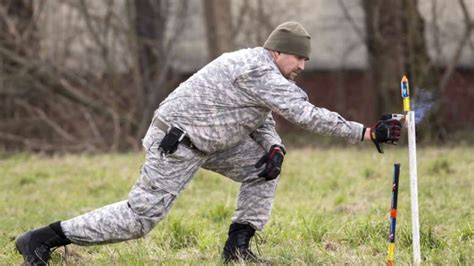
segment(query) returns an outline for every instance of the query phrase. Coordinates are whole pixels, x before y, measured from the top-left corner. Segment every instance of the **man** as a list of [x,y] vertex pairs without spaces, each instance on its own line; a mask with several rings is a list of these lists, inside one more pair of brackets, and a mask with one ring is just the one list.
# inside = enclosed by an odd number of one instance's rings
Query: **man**
[[28,264],[46,264],[52,248],[72,243],[82,245],[111,243],[144,237],[167,214],[177,197],[189,182],[200,167],[214,171],[241,183],[237,205],[223,250],[223,258],[226,262],[238,260],[260,261],[249,248],[249,242],[256,230],[261,230],[268,221],[283,160],[286,152],[280,138],[276,132],[272,112],[279,114],[291,122],[313,132],[342,137],[353,143],[371,139],[377,144],[399,140],[401,124],[387,116],[371,128],[366,128],[361,124],[345,120],[339,114],[311,105],[307,96],[293,81],[303,69],[310,56],[310,35],[298,22],[287,22],[278,26],[270,35],[262,47],[241,50],[231,53],[225,53],[204,67],[183,83],[161,103],[143,140],[146,156],[140,177],[129,193],[127,200],[106,206],[74,218],[25,233],[17,239],[16,246]]

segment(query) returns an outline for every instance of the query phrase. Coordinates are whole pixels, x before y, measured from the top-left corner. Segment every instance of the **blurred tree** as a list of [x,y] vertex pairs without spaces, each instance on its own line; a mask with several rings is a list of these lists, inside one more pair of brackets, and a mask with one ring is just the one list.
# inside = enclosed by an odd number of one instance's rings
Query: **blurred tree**
[[166,36],[166,29],[171,19],[170,10],[173,6],[173,2],[169,0],[134,0],[135,14],[135,28],[137,39],[137,54],[140,76],[140,104],[142,111],[138,124],[138,128],[136,132],[136,137],[142,137],[146,131],[153,115],[154,111],[165,98],[173,88],[175,76],[171,67],[171,59],[170,50],[174,42],[183,29],[187,7],[186,1],[176,2],[178,13],[181,23],[177,22],[171,36]]
[[[139,140],[145,132],[156,107],[177,84],[180,78],[171,65],[176,63],[176,51],[172,49],[179,36],[190,34],[183,30],[186,21],[197,21],[200,12],[187,12],[187,4],[203,6],[204,20],[209,36],[201,34],[194,26],[192,33],[206,38],[212,58],[235,48],[261,45],[275,25],[288,18],[296,17],[308,8],[298,9],[298,2],[289,11],[287,3],[262,0],[203,0],[199,1],[147,0],[102,1],[86,0],[50,0],[46,1],[0,0],[0,148],[43,152],[72,151],[114,151],[141,148]],[[427,52],[424,31],[433,25],[423,19],[417,8],[418,1],[398,1],[362,0],[365,15],[365,28],[350,17],[351,7],[344,9],[344,4],[355,3],[349,0],[339,0],[344,13],[368,47],[370,68],[368,72],[376,88],[377,112],[400,112],[401,104],[399,85],[401,75],[408,74],[415,99],[420,87],[430,91],[437,101],[427,124],[434,130],[424,130],[441,136],[448,122],[441,120],[444,90],[452,86],[450,81],[465,48],[472,40],[474,24],[467,0],[456,0],[449,8],[458,8],[459,19],[464,21],[464,32],[446,28],[455,44],[452,57],[445,56],[433,66]],[[435,51],[447,50],[440,38],[433,35]],[[434,5],[441,0],[431,0],[433,21],[441,13]],[[448,32],[434,30],[442,37]],[[348,97],[341,89],[340,98]],[[174,47],[187,47],[192,42]],[[343,109],[345,100],[339,101]],[[345,84],[339,78],[341,87]],[[336,21],[336,27],[342,26]]]
[[139,90],[140,100],[142,108],[142,112],[137,133],[142,135],[152,116],[153,111],[157,102],[161,102],[167,94],[164,88],[156,87],[156,82],[160,73],[168,70],[163,68],[164,65],[160,65],[164,56],[163,51],[166,22],[166,12],[168,1],[158,0],[134,0],[135,12],[135,26],[137,38],[137,53],[141,82]]
[[[399,85],[400,79],[403,74],[407,74],[410,81],[411,96],[415,98],[414,104],[416,109],[417,90],[422,89],[430,94],[430,99],[436,99],[432,108],[429,112],[424,124],[427,128],[423,136],[435,140],[444,140],[447,134],[445,129],[446,121],[442,121],[441,106],[445,104],[441,95],[459,61],[461,52],[468,41],[474,28],[474,23],[468,11],[464,0],[457,0],[462,11],[465,23],[465,31],[459,42],[452,58],[448,63],[444,71],[434,65],[429,56],[425,34],[425,22],[418,9],[418,0],[387,1],[375,0],[363,0],[363,6],[365,11],[366,41],[369,57],[369,70],[376,93],[377,99],[376,113],[389,112],[399,112],[401,104]],[[435,8],[432,17],[437,16]]]
[[[422,100],[417,94],[420,89],[425,91],[420,91],[420,95],[425,92],[429,92],[432,99],[441,99],[439,83],[439,69],[436,68],[429,56],[428,52],[427,43],[425,37],[425,22],[418,9],[418,0],[402,0],[402,10],[400,18],[402,27],[402,34],[401,38],[403,47],[404,71],[408,76],[410,83],[410,93],[413,99],[412,104],[416,109],[417,100]],[[423,135],[419,134],[419,139],[425,138],[436,140],[443,140],[445,137],[445,130],[443,130],[440,109],[436,107],[439,103],[435,103],[435,107],[431,111],[425,110],[430,114],[425,124],[428,128]],[[431,100],[429,99],[423,99],[425,101]],[[420,112],[423,110],[416,110]]]
[[[364,0],[363,4],[365,12],[366,34],[366,41],[369,59],[369,70],[376,93],[376,110],[378,114],[390,112],[395,113],[400,112],[402,106],[399,86],[401,77],[405,74],[409,77],[412,98],[416,93],[416,88],[425,88],[431,90],[433,94],[438,94],[438,85],[437,72],[430,59],[425,38],[425,25],[422,17],[417,8],[417,0],[388,1],[372,0]],[[439,127],[437,120],[433,126]]]
[[363,0],[363,6],[365,11],[366,41],[369,59],[369,74],[374,87],[376,91],[376,113],[380,114],[384,112],[399,112],[401,104],[399,85],[400,77],[404,73],[403,62],[403,57],[402,28],[400,16],[403,11],[401,1]]
[[[443,104],[452,104],[439,96],[447,93],[443,93],[447,88],[448,83],[451,79],[460,59],[462,51],[468,44],[470,39],[474,36],[472,33],[474,30],[474,19],[471,14],[472,10],[468,9],[468,6],[464,0],[458,0],[457,5],[463,15],[462,19],[464,23],[464,29],[460,37],[457,42],[453,55],[448,61],[444,71],[440,76],[441,76],[437,81],[439,82],[435,89],[433,96],[442,100],[435,102],[433,111],[428,114],[428,121],[431,128],[430,133],[435,139],[448,139],[446,128],[451,124],[450,121],[442,121],[443,117],[439,115],[441,112]],[[470,48],[474,50],[472,43]],[[437,14],[433,14],[433,16],[437,16]],[[432,4],[435,5],[436,1]],[[437,8],[433,8],[434,11]]]
[[232,51],[234,48],[234,41],[232,21],[231,4],[233,3],[229,0],[203,0],[204,11],[205,15],[209,56],[211,60],[221,55],[222,53]]
[[404,71],[408,76],[414,88],[425,88],[433,90],[437,90],[438,86],[438,77],[437,72],[428,53],[427,43],[425,37],[425,22],[418,9],[418,0],[403,0],[400,15],[402,34],[401,38],[402,42],[404,65]]
[[[9,95],[19,93],[15,89],[9,76],[14,75],[20,65],[11,57],[20,56],[33,56],[31,49],[36,50],[38,45],[36,37],[33,34],[35,26],[33,20],[33,5],[31,1],[23,0],[18,1],[12,0],[0,0],[0,48],[2,52],[0,52],[0,95]],[[14,113],[13,98],[9,97],[1,97],[1,103],[0,116],[5,119],[11,118]]]
[[[89,121],[93,121],[90,111],[98,115],[95,119],[101,116],[107,121],[113,121],[114,126],[119,123],[119,117],[113,108],[108,106],[89,90],[90,86],[84,76],[68,70],[62,66],[53,64],[48,58],[41,57],[42,48],[39,44],[40,31],[36,25],[45,7],[45,2],[23,1],[2,1],[0,6],[2,30],[2,36],[0,46],[0,57],[2,61],[2,91],[6,93],[5,101],[12,105],[1,105],[0,109],[6,118],[0,121],[0,139],[4,147],[8,150],[24,149],[32,151],[45,151],[49,152],[64,150],[70,151],[87,150],[92,151],[102,145],[110,144],[102,139],[103,143],[96,143],[89,135],[89,127],[85,127],[80,118],[84,115],[88,117]],[[119,142],[120,130],[107,130],[113,137],[111,146],[117,147]],[[4,112],[10,107],[12,112]],[[96,121],[91,123],[100,124]]]
[[38,40],[35,34],[36,25],[33,16],[33,2],[26,0],[1,0],[0,3],[0,96],[0,118],[4,122],[3,127],[11,126],[20,119],[18,107],[15,102],[15,98],[24,94],[28,87],[27,81],[16,78],[29,70],[25,66],[20,63],[19,60],[38,57],[36,53],[38,46]]
[[417,87],[426,88],[434,88],[437,83],[436,74],[428,54],[425,38],[425,25],[423,19],[418,11],[417,4],[417,0],[390,1],[368,0],[364,0],[364,7],[366,11],[367,45],[369,52],[369,61],[371,70],[378,93],[379,101],[378,112],[387,111],[393,112],[400,108],[400,95],[399,83],[400,79],[403,74],[407,74],[413,88]]
[[[65,151],[114,151],[132,148],[140,149],[139,140],[145,133],[155,109],[177,83],[177,75],[172,72],[172,47],[183,30],[186,19],[187,1],[158,0],[128,0],[124,2],[109,0],[100,2],[87,0],[73,1],[26,1],[0,0],[0,95],[5,96],[0,98],[0,142],[6,150],[25,149],[23,150],[52,152]],[[65,25],[57,26],[58,19],[49,19],[55,11],[60,19],[69,19]]]
[[[1,44],[3,49],[7,49],[20,55],[25,55],[32,56],[31,48],[35,49],[38,48],[38,43],[37,36],[34,34],[36,27],[33,17],[33,5],[32,1],[22,0],[14,1],[16,0],[0,0],[0,30]],[[4,65],[8,63],[14,64],[9,56],[2,55],[2,61]]]

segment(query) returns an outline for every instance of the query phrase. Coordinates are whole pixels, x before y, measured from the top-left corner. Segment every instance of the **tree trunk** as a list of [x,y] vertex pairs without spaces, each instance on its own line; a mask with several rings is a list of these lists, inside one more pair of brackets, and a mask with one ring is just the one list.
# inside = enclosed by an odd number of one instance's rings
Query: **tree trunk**
[[[402,109],[402,102],[399,84],[402,76],[407,74],[410,84],[410,93],[415,112],[419,113],[428,111],[417,109],[417,92],[421,89],[432,94],[432,99],[438,99],[439,94],[437,73],[429,57],[425,37],[424,22],[417,8],[417,1],[409,0],[396,1],[364,0],[363,3],[365,12],[366,38],[369,60],[369,76],[371,76],[373,85],[376,91],[376,110],[378,114],[385,113],[399,113]],[[426,132],[437,132],[436,134],[428,137],[439,139],[443,133],[438,129],[442,128],[437,102],[429,113],[430,118],[426,120],[430,130]],[[431,99],[423,99],[424,102]],[[436,131],[430,129],[438,128]]]
[[221,55],[222,53],[232,51],[234,48],[233,42],[234,38],[232,35],[233,30],[232,26],[231,5],[231,0],[203,0],[205,15],[209,56],[211,60]]
[[376,95],[376,109],[377,114],[399,112],[402,105],[399,86],[401,76],[403,75],[403,63],[402,42],[401,38],[402,34],[401,20],[400,20],[402,4],[398,1],[363,0],[365,13],[366,35],[366,41],[369,59],[369,72]]
[[[443,126],[440,106],[443,101],[441,98],[439,86],[439,73],[435,68],[429,56],[425,36],[425,23],[417,8],[418,0],[402,0],[405,10],[402,14],[402,27],[404,44],[403,42],[405,61],[405,71],[409,77],[413,108],[418,115],[426,116],[426,118],[418,122],[424,122],[418,126],[426,127],[428,130],[423,130],[424,134],[420,135],[418,139],[428,139],[436,141],[442,141],[445,137],[446,133]],[[427,109],[428,103],[433,107]]]
[[[23,0],[0,0],[0,10],[2,14],[0,17],[0,48],[4,51],[8,51],[8,53],[0,53],[0,120],[7,123],[21,120],[19,113],[19,108],[15,103],[15,99],[19,97],[23,88],[28,87],[24,81],[19,81],[11,77],[23,71],[25,66],[20,65],[11,58],[16,57],[31,58],[33,59],[37,57],[38,45],[37,37],[34,33],[36,27],[33,18],[34,10],[33,5],[33,1]],[[9,148],[9,144],[5,142],[5,148]]]
[[162,80],[168,76],[170,71],[169,64],[167,64],[167,56],[165,52],[165,32],[169,3],[165,0],[134,0],[135,12],[135,27],[137,39],[137,53],[140,76],[140,85],[141,89],[140,94],[142,110],[138,125],[137,136],[143,136],[159,103],[166,97],[170,90]]
[[418,0],[403,0],[402,2],[405,10],[402,14],[401,21],[402,19],[402,31],[404,38],[403,46],[405,53],[405,70],[410,79],[410,83],[414,85],[418,88],[437,90],[437,74],[429,57],[425,37],[425,25],[422,17],[418,10],[417,6]]
[[[33,34],[34,25],[33,20],[33,2],[25,0],[0,0],[0,8],[6,16],[0,16],[0,47],[8,51],[12,54],[27,57],[33,56],[32,51],[37,51],[38,42]],[[15,86],[9,80],[9,76],[15,73],[20,66],[2,53],[0,55],[0,94],[7,94],[15,91]],[[1,116],[11,116],[13,109],[8,108],[13,106],[12,99],[8,97],[3,97],[0,106],[4,107],[0,111]]]

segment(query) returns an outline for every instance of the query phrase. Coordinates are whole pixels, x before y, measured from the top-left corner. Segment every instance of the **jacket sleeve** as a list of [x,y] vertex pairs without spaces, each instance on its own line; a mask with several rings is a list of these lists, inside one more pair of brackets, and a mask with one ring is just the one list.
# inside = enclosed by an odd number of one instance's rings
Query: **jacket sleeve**
[[264,121],[262,125],[261,125],[254,131],[250,134],[251,137],[265,149],[264,150],[268,151],[272,145],[277,144],[284,147],[281,142],[282,142],[280,137],[276,131],[275,126],[275,122],[272,116],[271,112],[270,112],[267,117]]
[[286,79],[276,70],[270,67],[266,68],[257,67],[239,76],[235,81],[237,86],[255,100],[257,104],[261,105],[280,115],[292,123],[312,132],[345,138],[351,143],[357,143],[361,141],[364,126],[359,123],[345,120],[342,116],[335,112],[332,112],[324,108],[318,108],[309,102],[306,93],[293,82]]

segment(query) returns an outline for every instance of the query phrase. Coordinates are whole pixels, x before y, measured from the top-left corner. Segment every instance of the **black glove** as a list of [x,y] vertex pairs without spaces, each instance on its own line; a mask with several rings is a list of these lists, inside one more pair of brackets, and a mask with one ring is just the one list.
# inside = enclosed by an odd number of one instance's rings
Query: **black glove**
[[380,145],[382,143],[386,143],[396,145],[396,142],[399,141],[401,128],[402,126],[400,121],[396,119],[393,119],[391,114],[383,114],[380,118],[375,125],[371,128],[371,132],[370,136],[376,147],[379,152],[383,154],[383,150]]
[[259,168],[266,164],[265,169],[260,173],[259,173],[258,177],[264,177],[268,181],[277,178],[281,171],[281,167],[283,162],[284,156],[286,152],[282,146],[276,145],[272,145],[268,153],[261,157],[259,161],[255,165],[256,168]]

